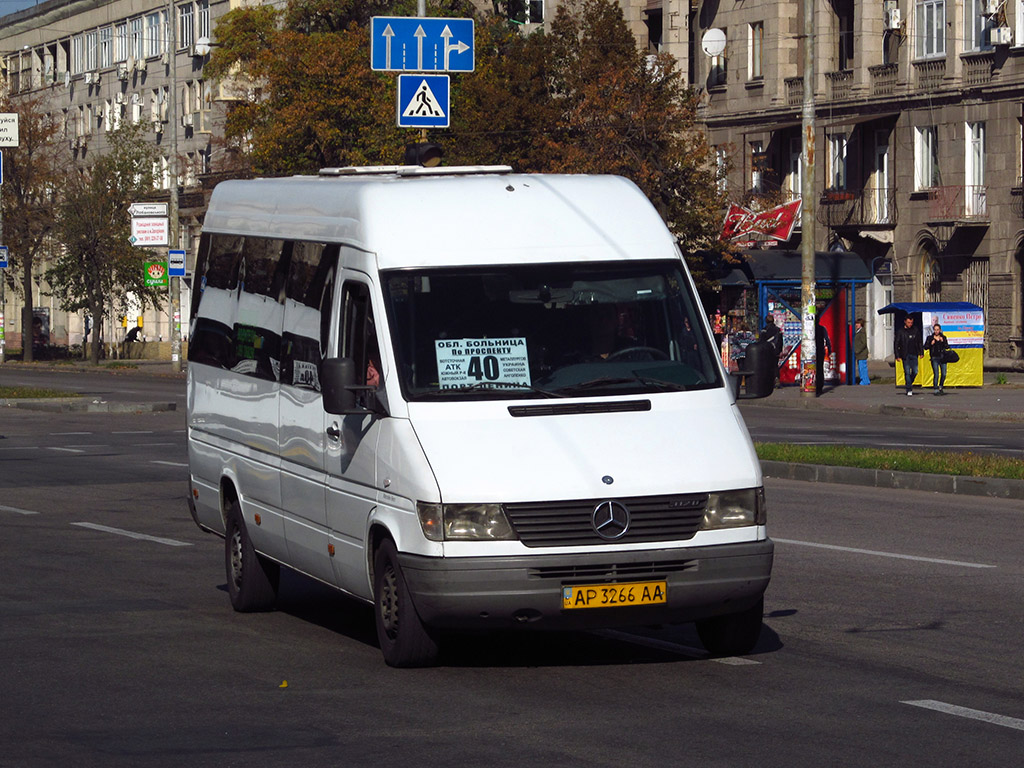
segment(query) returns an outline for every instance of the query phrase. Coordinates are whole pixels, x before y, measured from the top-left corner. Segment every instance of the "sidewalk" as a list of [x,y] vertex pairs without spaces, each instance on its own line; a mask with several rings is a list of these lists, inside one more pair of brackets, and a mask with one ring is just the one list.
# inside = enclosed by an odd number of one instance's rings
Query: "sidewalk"
[[[891,378],[885,383],[873,383],[869,386],[845,385],[826,387],[820,397],[805,397],[798,387],[784,387],[776,389],[771,396],[762,400],[740,402],[773,407],[799,408],[945,419],[1024,422],[1024,374],[1014,373],[1002,374],[986,373],[983,387],[946,388],[945,395],[935,396],[930,388],[915,387],[913,397],[907,397],[902,386],[897,387]],[[1006,384],[994,383],[1000,375],[1007,380]]]

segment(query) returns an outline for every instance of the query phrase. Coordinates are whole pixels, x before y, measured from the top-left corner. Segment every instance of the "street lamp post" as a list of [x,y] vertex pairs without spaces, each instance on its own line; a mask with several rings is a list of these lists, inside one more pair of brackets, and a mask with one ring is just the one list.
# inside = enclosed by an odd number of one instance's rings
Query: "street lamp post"
[[[178,139],[176,55],[177,51],[177,21],[174,14],[175,8],[173,0],[168,0],[169,49],[168,62],[170,83],[168,100],[170,143],[170,150],[168,168],[170,180],[169,199],[169,250],[180,246],[180,233],[178,187]],[[181,357],[180,290],[180,278],[175,276],[169,279],[169,305],[168,310],[171,347],[171,363],[173,372],[180,372],[182,368]]]

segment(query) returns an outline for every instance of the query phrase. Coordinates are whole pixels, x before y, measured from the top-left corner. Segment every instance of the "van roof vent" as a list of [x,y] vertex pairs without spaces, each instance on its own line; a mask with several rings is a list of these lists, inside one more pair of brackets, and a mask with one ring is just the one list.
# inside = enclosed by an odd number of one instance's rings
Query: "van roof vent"
[[512,173],[512,167],[505,165],[483,166],[438,166],[434,167],[408,166],[358,166],[323,168],[319,171],[319,176],[359,176],[376,175],[417,176],[462,175],[503,174]]

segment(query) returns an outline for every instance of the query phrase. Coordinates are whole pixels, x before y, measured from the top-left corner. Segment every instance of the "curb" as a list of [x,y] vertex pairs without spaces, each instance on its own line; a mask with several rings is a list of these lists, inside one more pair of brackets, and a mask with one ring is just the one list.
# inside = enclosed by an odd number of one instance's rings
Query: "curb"
[[891,489],[918,490],[932,492],[1024,500],[1024,480],[931,474],[860,468],[792,463],[775,461],[761,461],[762,473],[766,477],[812,482],[820,482],[855,485]]
[[951,408],[922,408],[889,404],[847,404],[825,405],[813,400],[773,400],[769,397],[761,401],[741,401],[741,407],[745,405],[783,409],[793,409],[818,410],[827,412],[864,413],[888,416],[895,416],[964,421],[968,420],[1024,422],[1024,412],[1017,411],[966,410]]
[[59,413],[67,412],[84,413],[135,413],[176,411],[176,402],[141,403],[98,401],[89,400],[85,398],[47,398],[32,400],[8,399],[0,399],[0,407],[10,407],[26,410]]

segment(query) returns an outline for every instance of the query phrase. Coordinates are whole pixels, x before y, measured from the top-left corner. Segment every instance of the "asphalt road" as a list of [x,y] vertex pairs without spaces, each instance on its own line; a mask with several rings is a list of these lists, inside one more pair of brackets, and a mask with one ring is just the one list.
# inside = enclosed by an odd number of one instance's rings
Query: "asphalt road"
[[643,628],[628,632],[464,637],[450,644],[434,670],[391,670],[380,659],[368,609],[295,575],[285,575],[277,612],[246,615],[231,612],[226,593],[221,541],[196,529],[185,508],[183,413],[63,415],[0,412],[0,449],[0,703],[0,766],[308,766],[384,764],[516,766],[589,766],[1015,765],[1024,749],[1023,659],[1024,569],[1020,557],[1021,508],[1017,502],[768,480],[769,531],[778,544],[762,639],[753,655],[737,659],[708,660],[691,627]]

